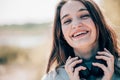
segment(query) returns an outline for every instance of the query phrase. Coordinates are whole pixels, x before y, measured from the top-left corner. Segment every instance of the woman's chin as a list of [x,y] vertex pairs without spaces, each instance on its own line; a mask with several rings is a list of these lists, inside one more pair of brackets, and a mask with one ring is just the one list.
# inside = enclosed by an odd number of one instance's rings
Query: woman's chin
[[93,45],[92,41],[90,44],[90,41],[86,42],[87,41],[80,41],[82,42],[77,42],[71,45],[73,48],[82,49],[86,49]]

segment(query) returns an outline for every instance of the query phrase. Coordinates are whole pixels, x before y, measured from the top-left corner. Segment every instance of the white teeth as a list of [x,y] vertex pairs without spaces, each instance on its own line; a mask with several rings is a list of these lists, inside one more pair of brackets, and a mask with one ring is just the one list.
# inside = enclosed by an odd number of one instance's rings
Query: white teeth
[[73,37],[75,37],[79,35],[87,33],[87,31],[83,31],[85,32],[79,32],[74,34]]

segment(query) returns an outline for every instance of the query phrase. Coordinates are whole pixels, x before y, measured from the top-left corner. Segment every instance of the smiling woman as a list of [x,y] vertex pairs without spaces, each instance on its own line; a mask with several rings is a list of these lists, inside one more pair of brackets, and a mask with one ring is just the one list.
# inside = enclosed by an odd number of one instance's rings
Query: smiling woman
[[[43,78],[43,80],[118,80],[120,77],[120,68],[118,58],[119,60],[119,49],[115,32],[112,29],[104,18],[104,17],[100,9],[96,3],[92,0],[62,0],[58,5],[56,9],[56,12],[54,22],[54,26],[52,50],[49,59],[47,69],[47,73]],[[56,64],[54,69],[53,72],[51,67],[52,67],[55,62]]]
[[[84,50],[86,47],[90,47],[87,49],[91,48],[90,49],[97,45],[98,42],[95,42],[97,35],[96,29],[94,24],[87,9],[86,8],[82,3],[75,2],[75,4],[72,3],[74,2],[69,2],[69,4],[66,4],[62,7],[61,12],[61,17],[62,31],[66,41],[67,41],[70,46],[76,48],[73,50],[77,53],[76,54],[86,57],[88,56],[84,55],[90,53],[86,49],[85,51],[87,52],[84,52]],[[70,9],[71,7],[69,6],[73,6],[72,9]],[[81,52],[81,54],[78,54],[78,52]]]

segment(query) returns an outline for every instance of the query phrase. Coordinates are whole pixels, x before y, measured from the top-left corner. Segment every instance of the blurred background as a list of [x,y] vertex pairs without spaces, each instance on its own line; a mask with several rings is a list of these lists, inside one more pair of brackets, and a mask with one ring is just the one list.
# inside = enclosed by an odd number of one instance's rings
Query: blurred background
[[[58,0],[0,0],[0,80],[41,80],[41,77],[45,74],[45,70],[46,68],[49,55],[51,49],[52,35],[52,28],[55,10],[55,7],[58,2]],[[120,36],[119,38],[120,32],[120,17],[119,19],[120,11],[120,0],[95,0],[98,5],[102,7],[101,8],[106,16],[108,21],[112,25],[115,30],[117,34],[119,39],[117,40],[120,40]]]

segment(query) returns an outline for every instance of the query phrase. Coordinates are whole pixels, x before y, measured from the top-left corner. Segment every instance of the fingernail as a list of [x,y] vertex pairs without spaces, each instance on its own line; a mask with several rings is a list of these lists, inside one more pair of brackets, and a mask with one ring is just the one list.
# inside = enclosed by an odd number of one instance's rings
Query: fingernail
[[97,52],[100,53],[100,51]]
[[98,56],[95,56],[95,58],[98,58]]
[[107,50],[105,47],[104,50]]
[[83,67],[84,71],[86,68],[87,67]]
[[77,59],[79,57],[74,57]]
[[98,51],[97,53],[99,54],[101,52]]
[[72,57],[70,56],[67,58],[70,59]]
[[95,63],[91,63],[94,65],[95,65]]
[[82,59],[80,59],[79,62],[82,62]]

